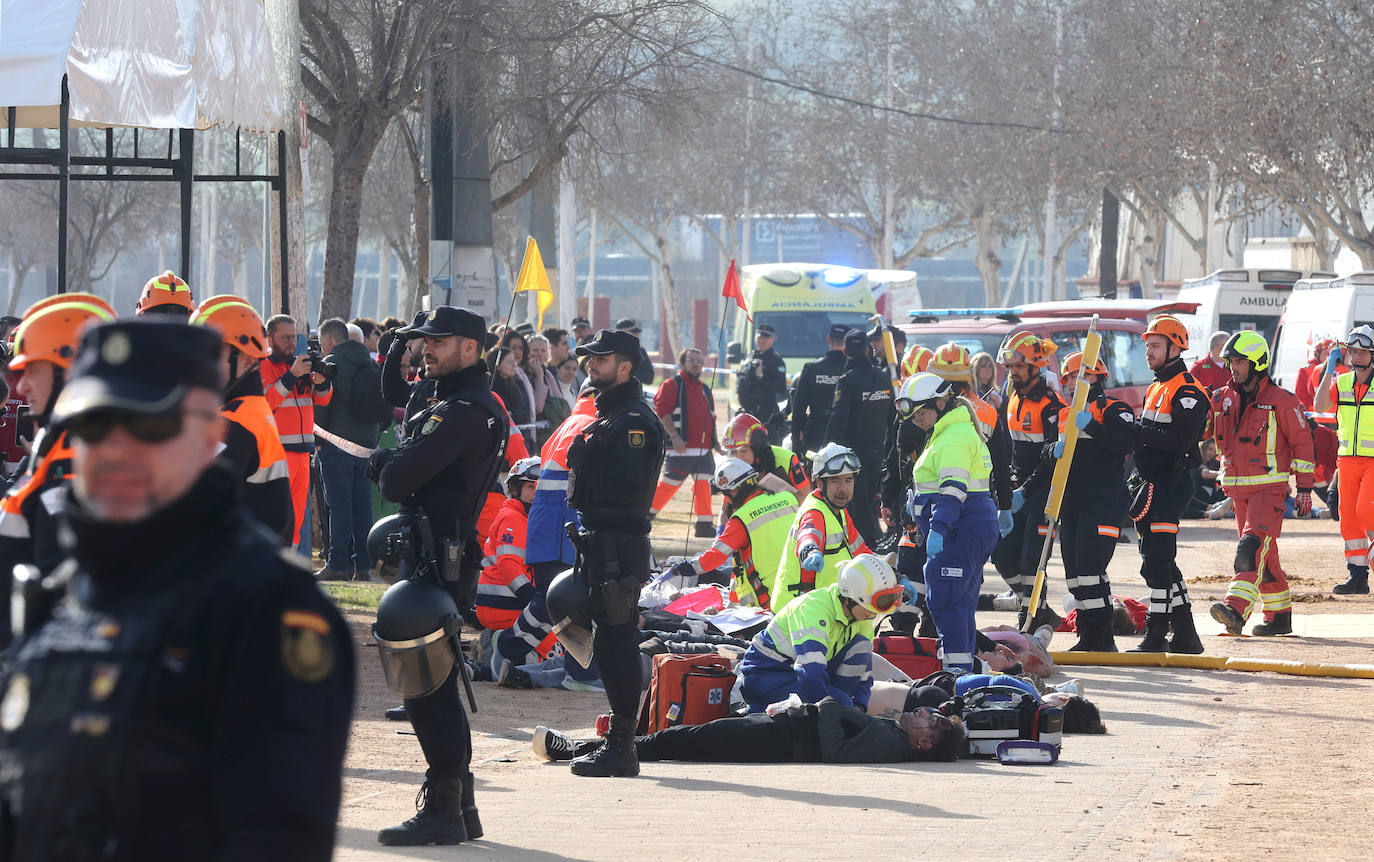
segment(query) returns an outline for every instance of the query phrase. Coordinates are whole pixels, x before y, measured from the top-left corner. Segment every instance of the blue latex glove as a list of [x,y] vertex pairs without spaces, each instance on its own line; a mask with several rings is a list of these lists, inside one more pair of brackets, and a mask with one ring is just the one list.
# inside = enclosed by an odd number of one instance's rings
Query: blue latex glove
[[928,534],[926,538],[926,549],[928,557],[933,557],[937,556],[943,551],[944,537],[939,533],[932,529]]
[[1093,417],[1090,411],[1086,409],[1076,414],[1074,420],[1075,424],[1079,430],[1085,429],[1093,421]]
[[1012,513],[1007,510],[999,510],[998,515],[999,538],[1003,538],[1010,534],[1014,526],[1014,521]]
[[1023,506],[1025,502],[1025,495],[1021,489],[1014,489],[1012,497],[1012,503],[1010,511],[1014,514],[1018,512]]
[[824,557],[821,551],[813,546],[810,550],[805,553],[801,562],[801,567],[808,571],[816,572],[821,570],[824,565]]
[[1055,442],[1052,448],[1052,457],[1058,459],[1062,457],[1066,446],[1066,441],[1061,438]]
[[898,584],[903,588],[904,594],[904,604],[914,604],[918,595],[916,585],[906,577],[902,577]]
[[1335,347],[1330,350],[1326,363],[1325,372],[1328,375],[1333,374],[1343,358],[1343,352],[1340,347]]

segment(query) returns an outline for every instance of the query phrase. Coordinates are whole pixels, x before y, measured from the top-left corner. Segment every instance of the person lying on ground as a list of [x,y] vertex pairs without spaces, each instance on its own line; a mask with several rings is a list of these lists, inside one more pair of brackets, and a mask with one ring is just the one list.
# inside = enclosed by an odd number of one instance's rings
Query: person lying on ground
[[1005,674],[965,674],[957,677],[947,672],[940,672],[911,685],[901,709],[908,710],[939,704],[941,709],[949,710],[948,701],[954,695],[961,697],[976,689],[991,686],[1005,686],[1015,688],[1032,696],[1039,702],[1060,706],[1064,711],[1064,733],[1105,734],[1107,730],[1097,706],[1081,695],[1058,691],[1041,691],[1037,686],[1044,685],[1029,678]]
[[[954,761],[963,747],[965,735],[962,721],[947,717],[934,708],[919,707],[890,718],[872,716],[827,696],[817,704],[794,705],[773,715],[759,714],[718,719],[703,724],[675,726],[635,739],[636,751],[641,761],[669,760],[736,763],[893,763],[913,761]],[[570,760],[600,744],[600,739],[577,740],[555,730],[539,725],[533,736],[533,750],[548,761]]]

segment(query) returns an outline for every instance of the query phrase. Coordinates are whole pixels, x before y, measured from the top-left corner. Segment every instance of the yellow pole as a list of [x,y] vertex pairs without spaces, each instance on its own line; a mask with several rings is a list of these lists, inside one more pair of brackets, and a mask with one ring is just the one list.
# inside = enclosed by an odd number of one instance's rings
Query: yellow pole
[[1100,352],[1101,337],[1096,330],[1098,315],[1093,315],[1084,344],[1077,381],[1066,427],[1058,429],[1065,442],[1064,451],[1057,461],[1052,476],[1050,493],[1045,510],[1048,527],[1032,592],[1025,627],[1028,632],[1034,616],[1039,607],[1043,592],[1048,561],[1058,525],[1059,514],[1067,479],[1079,434],[1075,418],[1086,407],[1089,387],[1085,372],[1095,366]]
[[1228,670],[1252,672],[1272,672],[1287,675],[1374,679],[1374,664],[1343,664],[1291,661],[1287,660],[1165,653],[1093,652],[1051,652],[1051,657],[1059,666],[1075,666],[1152,667],[1211,670]]

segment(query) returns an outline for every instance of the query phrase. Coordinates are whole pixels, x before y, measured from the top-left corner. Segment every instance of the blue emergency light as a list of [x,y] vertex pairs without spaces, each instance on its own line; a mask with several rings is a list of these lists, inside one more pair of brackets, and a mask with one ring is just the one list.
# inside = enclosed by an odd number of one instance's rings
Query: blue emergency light
[[907,312],[910,318],[945,318],[1021,316],[1021,307],[1011,307],[1009,308],[955,308],[933,309],[911,309]]
[[823,281],[828,285],[836,287],[846,287],[852,285],[863,276],[865,272],[847,267],[837,267],[826,268],[822,274]]

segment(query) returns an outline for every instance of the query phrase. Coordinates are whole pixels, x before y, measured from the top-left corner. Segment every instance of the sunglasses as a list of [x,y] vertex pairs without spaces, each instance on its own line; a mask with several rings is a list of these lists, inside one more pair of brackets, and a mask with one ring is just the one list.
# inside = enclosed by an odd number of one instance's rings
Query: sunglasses
[[183,430],[185,416],[189,415],[211,420],[218,417],[219,413],[208,411],[180,411],[158,414],[147,414],[118,410],[97,410],[74,417],[66,423],[67,430],[74,437],[86,443],[97,443],[104,439],[117,424],[134,439],[147,443],[161,443],[178,436]]
[[882,590],[875,593],[872,598],[872,604],[879,612],[885,612],[894,609],[902,602],[904,590],[900,585],[886,590]]

